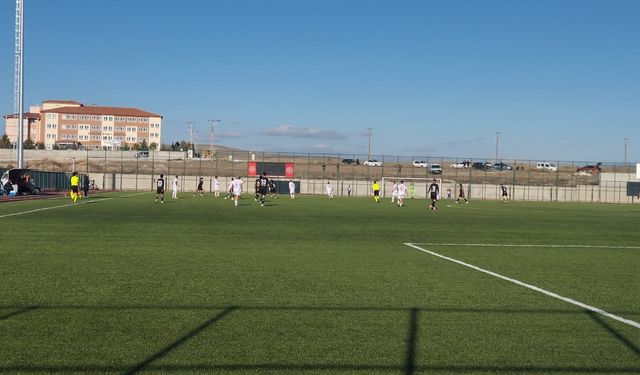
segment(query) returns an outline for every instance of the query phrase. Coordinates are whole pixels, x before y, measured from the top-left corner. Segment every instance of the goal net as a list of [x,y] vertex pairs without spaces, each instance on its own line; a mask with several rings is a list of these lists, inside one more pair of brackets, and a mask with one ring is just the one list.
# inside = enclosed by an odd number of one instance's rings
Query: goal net
[[[399,184],[402,180],[407,187],[405,198],[417,198],[421,199],[428,198],[428,186],[432,183],[434,178],[409,178],[387,177],[383,177],[381,181],[381,197],[386,197],[391,198],[393,189],[394,182]],[[442,179],[436,177],[436,182],[440,188],[439,200],[443,195],[443,190]]]

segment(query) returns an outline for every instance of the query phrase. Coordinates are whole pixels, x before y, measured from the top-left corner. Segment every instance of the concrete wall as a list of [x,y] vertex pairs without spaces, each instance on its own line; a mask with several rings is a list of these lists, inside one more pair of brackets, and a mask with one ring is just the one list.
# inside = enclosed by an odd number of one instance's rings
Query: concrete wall
[[[507,186],[510,198],[517,201],[525,201],[615,203],[640,203],[640,200],[626,196],[626,181],[604,182],[599,185],[582,185],[570,188],[550,186]],[[98,173],[89,175],[94,180],[97,187],[102,190],[124,190],[151,191],[155,190],[155,179],[159,176],[123,174]],[[327,181],[331,182],[336,196],[347,196],[347,186],[352,185],[352,195],[364,197],[372,196],[371,182],[365,181],[349,180],[345,181],[309,179],[295,179],[300,182],[301,191],[297,193],[320,195],[324,195]],[[500,185],[480,184],[464,185],[467,197],[471,200],[501,200],[501,195]],[[179,176],[179,192],[195,192],[199,176]],[[426,199],[426,186],[431,181],[419,182],[414,181],[415,191],[415,197],[419,199]],[[453,200],[457,195],[457,189],[454,183],[444,182],[441,187],[441,197],[446,199],[446,189],[451,187]],[[245,193],[253,194],[254,178],[245,179],[244,188]],[[232,177],[219,177],[221,191],[224,192]],[[205,176],[205,192],[213,192],[212,177]],[[390,197],[390,191],[391,181],[385,181],[384,197]],[[167,186],[170,191],[173,176],[165,176]]]

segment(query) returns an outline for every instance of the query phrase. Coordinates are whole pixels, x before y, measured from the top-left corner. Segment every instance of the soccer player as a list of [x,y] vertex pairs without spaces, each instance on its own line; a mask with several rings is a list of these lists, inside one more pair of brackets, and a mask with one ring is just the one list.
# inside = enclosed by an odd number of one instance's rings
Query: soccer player
[[447,190],[447,199],[451,199],[452,197],[452,191],[450,187],[448,187]]
[[220,187],[220,183],[217,178],[217,176],[215,176],[212,182],[214,193],[214,197],[219,197],[220,195],[220,191],[219,193]]
[[347,193],[350,198],[352,192],[352,188],[350,184],[347,187]]
[[458,196],[456,200],[456,204],[458,204],[460,203],[460,199],[463,199],[467,205],[469,203],[467,197],[466,199],[464,189],[462,184],[459,184],[459,191]]
[[326,192],[329,198],[332,199],[333,199],[334,195],[333,194],[333,188],[330,182],[331,181],[328,181],[326,187]]
[[234,182],[234,178],[232,177],[230,182],[227,187],[227,193],[224,199],[226,200],[227,199],[231,197],[232,197],[233,186]]
[[398,195],[398,185],[396,181],[393,181],[392,192],[391,204],[392,203],[394,203]]
[[79,193],[79,178],[78,173],[74,171],[71,176],[70,179],[70,185],[71,189],[70,193],[70,197],[73,203],[76,203]]
[[194,192],[193,196],[196,196],[196,193],[199,193],[202,198],[203,194],[203,178],[201,177],[200,176],[199,181],[197,186],[197,190],[198,191]]
[[178,183],[178,176],[176,175],[173,180],[172,183],[172,199],[177,199]]
[[505,202],[509,201],[508,191],[506,186],[503,184],[502,183],[500,187],[502,194],[502,198],[503,202]]
[[277,190],[275,181],[272,179],[270,180],[269,181],[269,188],[270,198],[277,199]]
[[374,198],[374,202],[379,203],[379,197],[380,187],[376,180],[375,182],[374,180],[372,187]]
[[412,181],[409,185],[408,189],[408,193],[410,198],[413,199],[415,198],[415,186],[413,182]]
[[161,201],[161,203],[164,203],[164,197],[165,187],[164,178],[163,174],[160,174],[160,176],[156,181],[156,192],[155,203],[159,202],[158,201],[158,197],[160,197]]
[[401,180],[399,185],[397,185],[397,205],[398,207],[402,207],[405,194],[407,190],[407,188],[403,181]]
[[241,194],[242,192],[242,186],[243,182],[241,178],[240,176],[232,182],[232,191],[234,203],[235,206],[238,206],[238,202]]
[[289,191],[290,197],[291,199],[295,199],[295,184],[291,179],[288,184]]
[[439,190],[439,186],[436,181],[436,179],[433,179],[433,181],[429,186],[428,190],[430,194],[431,202],[430,206],[429,204],[429,209],[434,210],[436,210],[436,203],[438,199]]
[[262,172],[264,173],[259,177],[257,181],[259,198],[260,203],[261,207],[263,207],[268,189],[269,180],[268,180],[266,172]]

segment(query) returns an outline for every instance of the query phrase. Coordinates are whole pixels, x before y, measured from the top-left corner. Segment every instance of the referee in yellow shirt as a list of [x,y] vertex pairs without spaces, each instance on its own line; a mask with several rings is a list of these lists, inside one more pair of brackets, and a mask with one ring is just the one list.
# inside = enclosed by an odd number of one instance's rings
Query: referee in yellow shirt
[[73,203],[76,203],[79,193],[79,177],[77,172],[73,172],[71,177],[70,180],[70,184],[71,188],[70,197]]
[[379,203],[379,198],[380,186],[377,181],[374,181],[372,187],[373,192],[374,196],[374,201],[377,203]]

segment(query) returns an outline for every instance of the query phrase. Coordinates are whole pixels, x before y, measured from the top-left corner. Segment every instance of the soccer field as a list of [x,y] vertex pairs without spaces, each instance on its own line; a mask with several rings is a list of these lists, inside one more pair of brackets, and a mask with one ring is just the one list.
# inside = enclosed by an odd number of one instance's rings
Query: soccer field
[[64,199],[0,203],[0,220],[3,242],[0,252],[0,373],[54,373],[383,374],[640,374],[640,208],[627,205],[473,201],[468,206],[441,200],[437,211],[426,210],[426,200],[410,200],[400,209],[386,199],[378,204],[366,198],[282,197],[261,207],[246,193],[238,208],[223,198],[182,196],[154,205],[154,194],[124,192],[92,196],[73,206]]

